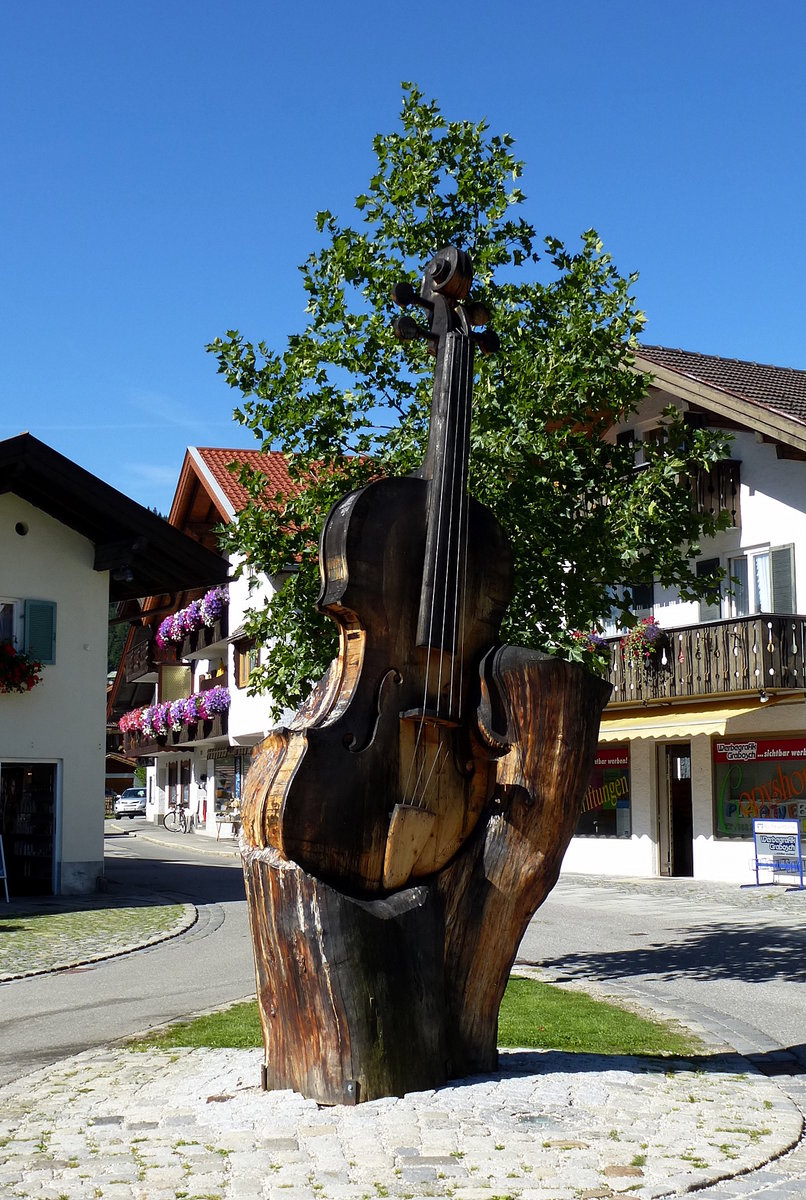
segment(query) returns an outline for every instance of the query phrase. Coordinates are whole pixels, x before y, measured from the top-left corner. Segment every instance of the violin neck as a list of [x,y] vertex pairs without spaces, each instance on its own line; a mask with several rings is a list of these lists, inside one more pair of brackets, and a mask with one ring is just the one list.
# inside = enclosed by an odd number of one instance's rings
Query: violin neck
[[418,616],[417,645],[456,654],[461,634],[464,570],[466,555],[468,499],[467,491],[474,354],[473,339],[461,331],[450,331],[440,337],[435,371],[428,447],[421,474],[428,482],[428,501],[424,563]]

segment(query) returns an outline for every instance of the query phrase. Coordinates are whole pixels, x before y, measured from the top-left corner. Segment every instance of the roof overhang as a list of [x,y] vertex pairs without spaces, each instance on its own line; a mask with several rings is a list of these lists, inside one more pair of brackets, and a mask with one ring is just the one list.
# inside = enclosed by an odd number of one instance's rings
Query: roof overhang
[[634,370],[652,376],[652,384],[694,406],[705,409],[726,420],[742,424],[766,438],[806,453],[806,425],[783,414],[734,393],[729,393],[690,376],[660,365],[647,358],[643,358],[639,352],[634,355]]
[[160,516],[143,507],[26,432],[0,443],[0,494],[13,493],[91,541],[95,548],[94,569],[110,573],[110,601],[157,595],[226,582],[229,565],[224,558],[194,541]]

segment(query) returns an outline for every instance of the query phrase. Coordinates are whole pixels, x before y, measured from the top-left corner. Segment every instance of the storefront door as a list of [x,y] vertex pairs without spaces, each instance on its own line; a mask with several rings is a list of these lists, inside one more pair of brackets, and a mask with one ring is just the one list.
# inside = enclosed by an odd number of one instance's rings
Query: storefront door
[[659,746],[658,826],[659,872],[662,876],[693,876],[693,830],[690,745],[686,742]]
[[45,895],[54,893],[54,834],[56,767],[55,763],[32,763],[2,762],[0,766],[0,834],[3,840],[9,891],[13,895]]

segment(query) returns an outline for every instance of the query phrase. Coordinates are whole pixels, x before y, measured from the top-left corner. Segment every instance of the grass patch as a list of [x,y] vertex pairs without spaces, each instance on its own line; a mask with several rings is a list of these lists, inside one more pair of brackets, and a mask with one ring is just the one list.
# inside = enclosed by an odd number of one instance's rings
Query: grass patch
[[[508,984],[500,1011],[499,1046],[555,1049],[608,1055],[633,1054],[685,1056],[702,1051],[702,1044],[692,1035],[686,1035],[665,1023],[644,1018],[614,1004],[595,1000],[581,992],[564,989],[535,980],[513,977]],[[263,1046],[256,1002],[244,1002],[185,1023],[172,1025],[130,1044],[135,1049],[169,1049],[177,1047],[244,1048],[251,1049]]]
[[168,1049],[180,1047],[233,1048],[253,1049],[262,1047],[262,1039],[257,1002],[251,1001],[233,1005],[223,1010],[204,1015],[188,1022],[171,1025],[130,1043],[133,1049]]
[[503,1047],[547,1048],[608,1055],[633,1054],[686,1056],[703,1050],[699,1040],[661,1021],[641,1017],[618,1005],[593,999],[584,993],[513,976],[509,981],[499,1015],[498,1044]]

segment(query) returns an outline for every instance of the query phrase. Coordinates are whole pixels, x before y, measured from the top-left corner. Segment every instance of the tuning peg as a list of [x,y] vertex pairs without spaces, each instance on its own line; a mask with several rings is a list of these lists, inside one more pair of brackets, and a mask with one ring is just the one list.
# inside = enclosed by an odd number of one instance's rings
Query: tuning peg
[[476,301],[471,301],[464,304],[465,311],[467,315],[469,325],[472,327],[480,327],[488,325],[490,320],[490,316],[489,311],[483,303]]
[[412,285],[407,281],[403,281],[395,284],[392,289],[391,298],[398,306],[403,307],[419,301],[419,296]]
[[410,316],[403,314],[395,319],[393,323],[393,328],[396,335],[401,341],[406,341],[429,337],[429,331],[423,328]]
[[495,331],[488,328],[474,335],[475,340],[481,352],[486,355],[496,353],[500,348],[500,340]]

